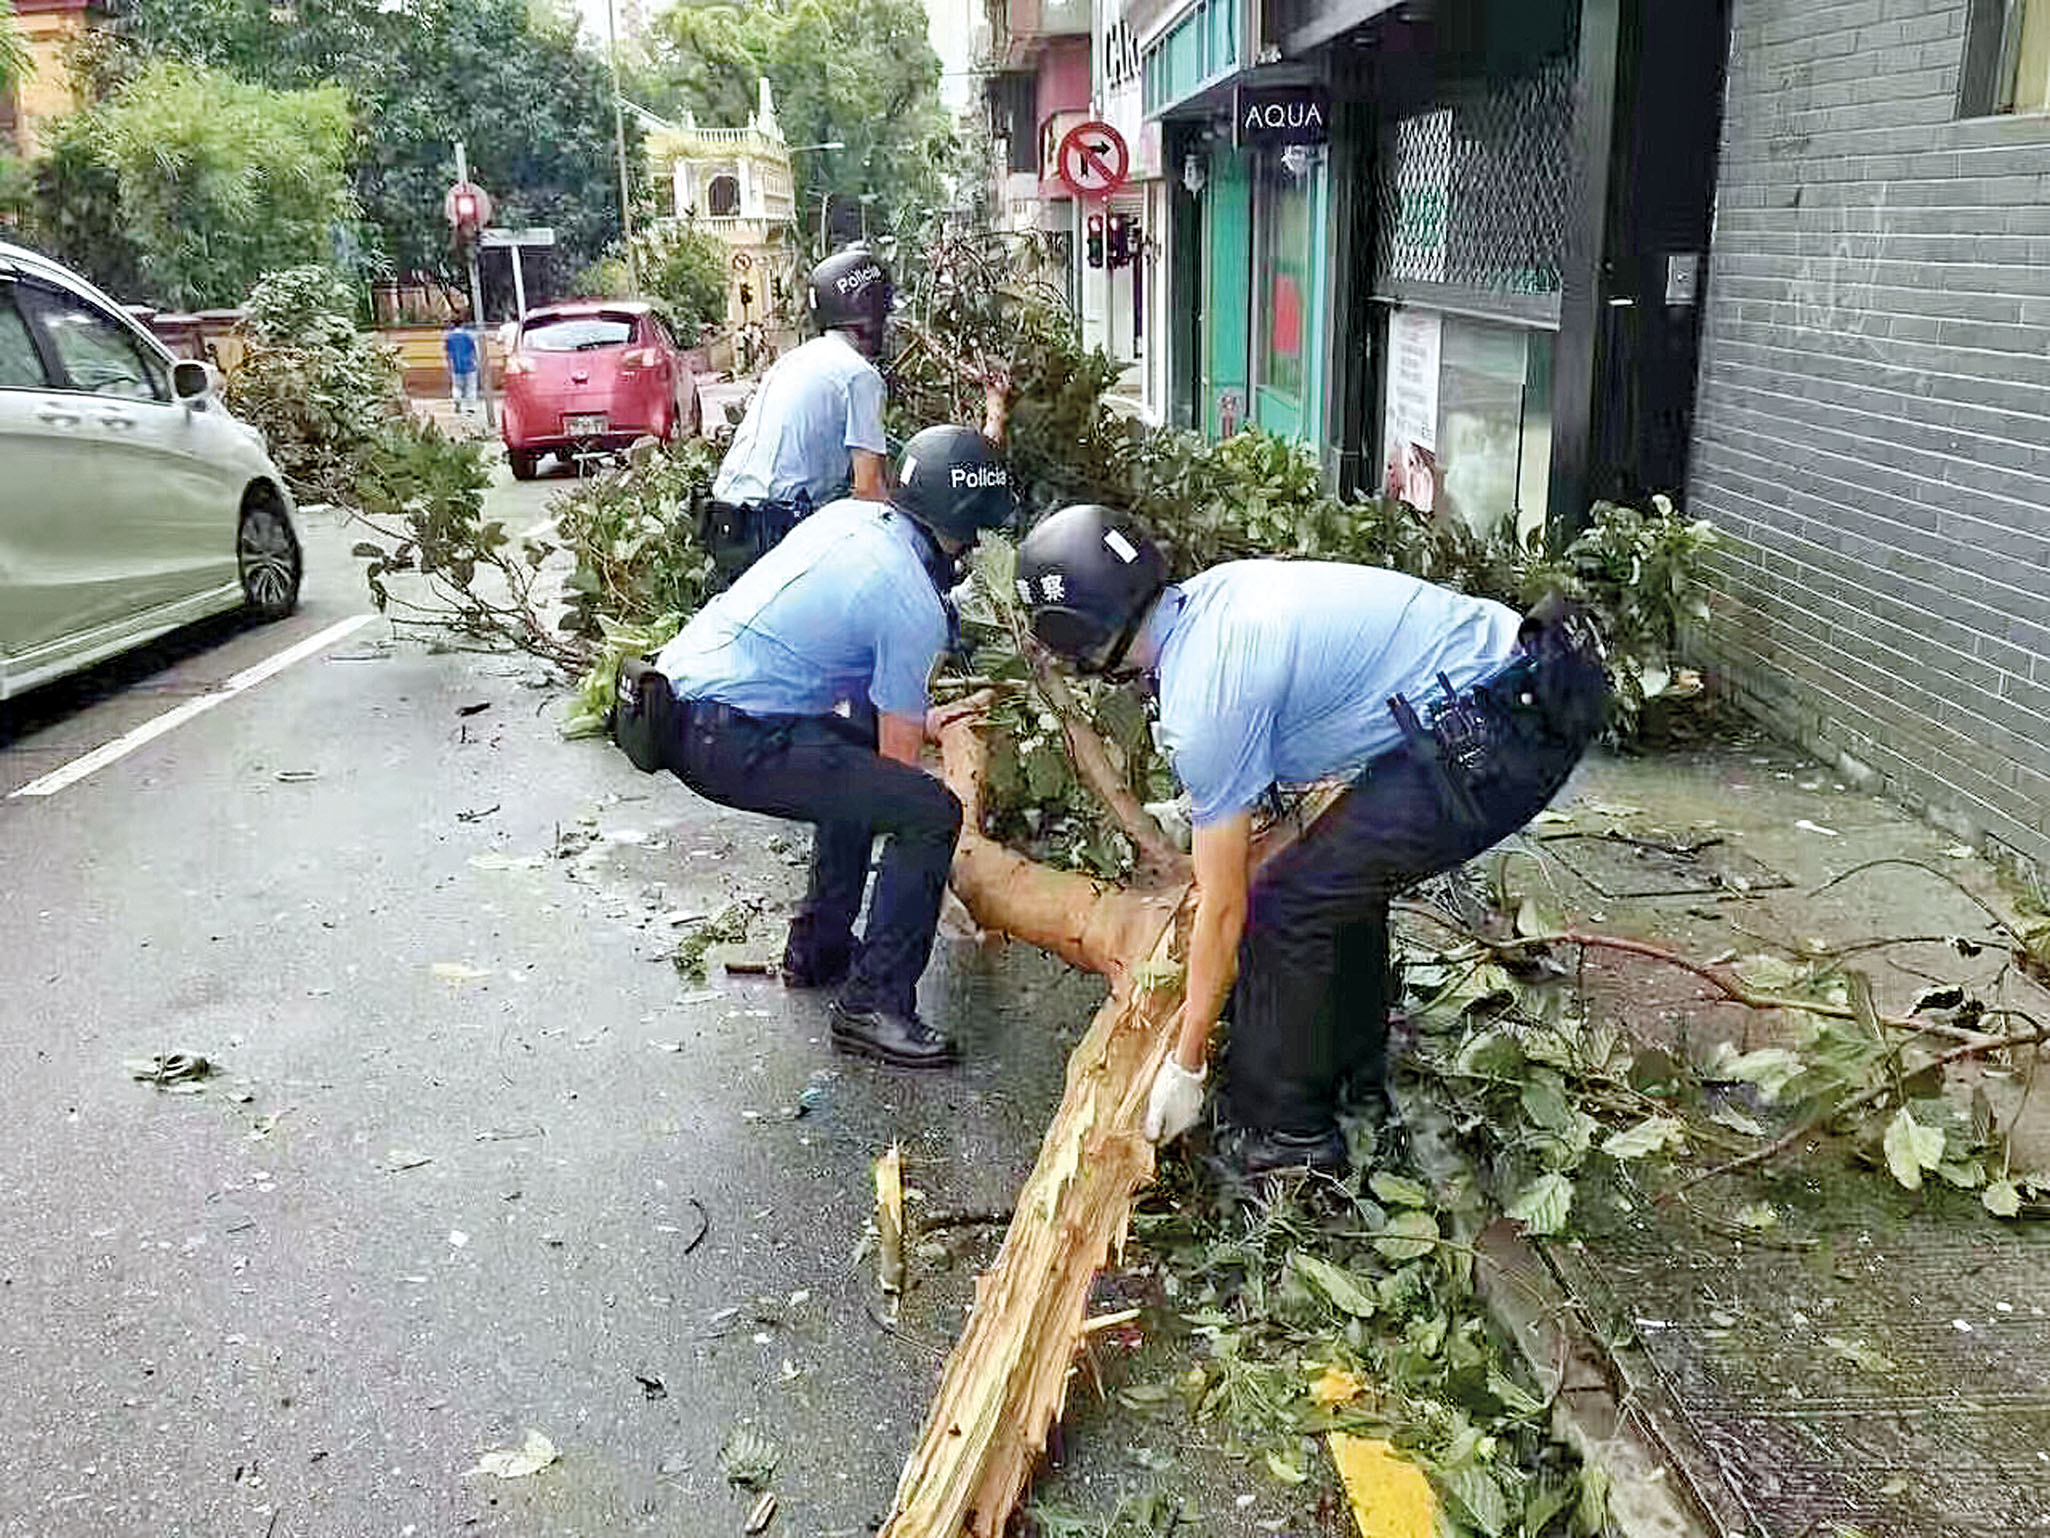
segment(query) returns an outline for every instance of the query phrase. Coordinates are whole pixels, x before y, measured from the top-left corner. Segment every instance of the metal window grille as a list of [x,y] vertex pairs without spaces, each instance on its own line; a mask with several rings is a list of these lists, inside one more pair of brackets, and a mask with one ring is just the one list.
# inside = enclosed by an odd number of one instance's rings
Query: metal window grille
[[1569,60],[1558,59],[1515,79],[1462,83],[1445,93],[1437,107],[1386,124],[1377,187],[1378,234],[1377,277],[1381,286],[1404,282],[1439,283],[1487,293],[1558,294],[1575,169],[1572,128],[1573,71]]

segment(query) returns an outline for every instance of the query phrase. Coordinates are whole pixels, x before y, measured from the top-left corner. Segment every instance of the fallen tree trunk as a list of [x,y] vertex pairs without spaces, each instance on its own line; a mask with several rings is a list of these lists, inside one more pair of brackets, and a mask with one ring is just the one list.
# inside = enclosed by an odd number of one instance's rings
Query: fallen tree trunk
[[1036,864],[981,834],[981,783],[986,754],[973,714],[963,714],[941,732],[947,780],[964,805],[963,829],[952,874],[954,890],[977,920],[1111,979],[1113,991],[1069,1061],[1065,1094],[1017,1203],[1000,1255],[977,1283],[971,1320],[948,1363],[917,1448],[905,1466],[884,1538],[998,1538],[1064,1403],[1070,1364],[1084,1333],[1086,1300],[1097,1269],[1123,1242],[1135,1194],[1154,1173],[1153,1149],[1139,1132],[1146,1092],[1172,1041],[1180,992],[1180,935],[1189,887],[1131,890]]
[[986,753],[973,712],[953,716],[940,732],[947,778],[965,808],[951,884],[977,921],[1108,977],[1113,992],[1070,1057],[1063,1099],[1020,1196],[999,1255],[978,1282],[970,1322],[948,1361],[918,1445],[905,1466],[884,1538],[999,1538],[1064,1405],[1071,1364],[1086,1333],[1087,1300],[1097,1269],[1122,1249],[1137,1193],[1153,1176],[1155,1152],[1140,1131],[1150,1085],[1176,1036],[1192,890],[1185,882],[1129,889],[1034,863],[981,834],[981,785]]

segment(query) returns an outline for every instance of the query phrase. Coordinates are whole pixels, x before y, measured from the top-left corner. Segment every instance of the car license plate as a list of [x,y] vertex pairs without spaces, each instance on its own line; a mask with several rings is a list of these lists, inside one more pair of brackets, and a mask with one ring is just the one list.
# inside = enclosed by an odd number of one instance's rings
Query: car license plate
[[585,436],[603,434],[608,428],[608,417],[604,414],[586,414],[582,415],[566,415],[563,419],[564,433],[569,436]]

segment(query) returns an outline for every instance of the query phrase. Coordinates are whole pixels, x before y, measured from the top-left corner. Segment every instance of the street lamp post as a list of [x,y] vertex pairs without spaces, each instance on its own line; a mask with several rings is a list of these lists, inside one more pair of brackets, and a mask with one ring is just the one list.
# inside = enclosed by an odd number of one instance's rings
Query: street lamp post
[[622,242],[627,264],[630,287],[637,296],[640,291],[637,257],[634,249],[629,178],[620,91],[617,50],[617,27],[613,0],[607,0],[608,48],[612,89],[622,222]]
[[[810,144],[786,146],[786,153],[792,154],[809,151],[839,150],[847,147],[843,141],[831,140]],[[821,213],[819,223],[820,248],[823,255],[827,234],[826,226],[828,201],[830,196],[830,189],[821,192]]]

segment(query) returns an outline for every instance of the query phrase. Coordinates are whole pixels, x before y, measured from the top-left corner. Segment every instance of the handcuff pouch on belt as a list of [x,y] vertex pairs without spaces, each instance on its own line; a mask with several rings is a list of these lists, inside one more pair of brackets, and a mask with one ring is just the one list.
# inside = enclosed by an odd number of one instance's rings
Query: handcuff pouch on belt
[[716,570],[731,580],[777,544],[814,509],[809,493],[801,490],[792,501],[736,503],[708,497],[701,504],[697,518],[700,543],[713,558]]
[[1405,695],[1397,694],[1386,703],[1411,751],[1430,774],[1446,807],[1467,827],[1478,826],[1485,818],[1474,792],[1474,782],[1500,750],[1503,736],[1502,718],[1492,702],[1496,684],[1482,684],[1462,694],[1454,690],[1447,675],[1441,672],[1437,679],[1440,695],[1427,726]]

